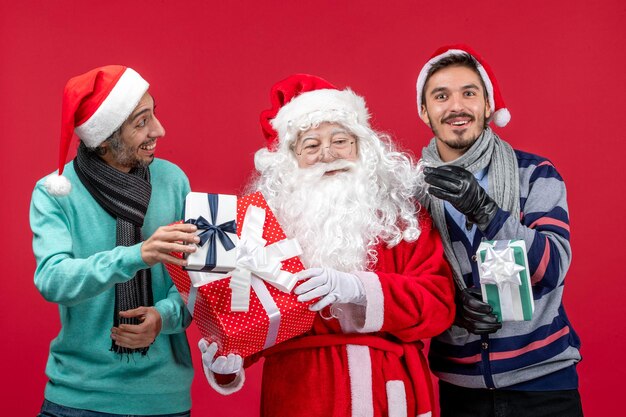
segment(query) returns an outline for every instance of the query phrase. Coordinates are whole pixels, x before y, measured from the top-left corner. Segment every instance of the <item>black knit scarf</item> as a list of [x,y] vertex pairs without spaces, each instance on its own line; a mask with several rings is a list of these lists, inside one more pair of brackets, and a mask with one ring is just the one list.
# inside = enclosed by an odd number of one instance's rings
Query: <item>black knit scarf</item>
[[[127,174],[112,167],[105,162],[94,152],[90,152],[81,141],[74,163],[74,166],[80,180],[97,202],[112,216],[116,219],[116,246],[131,246],[142,241],[141,229],[151,196],[150,173],[148,167],[134,168]],[[115,301],[113,322],[115,327],[121,324],[140,324],[137,318],[128,319],[119,317],[119,312],[136,308],[142,306],[153,306],[153,298],[150,269],[142,269],[131,280],[115,285]],[[134,349],[117,346],[113,340],[111,350],[121,354],[140,352],[143,356],[147,353],[148,347]]]

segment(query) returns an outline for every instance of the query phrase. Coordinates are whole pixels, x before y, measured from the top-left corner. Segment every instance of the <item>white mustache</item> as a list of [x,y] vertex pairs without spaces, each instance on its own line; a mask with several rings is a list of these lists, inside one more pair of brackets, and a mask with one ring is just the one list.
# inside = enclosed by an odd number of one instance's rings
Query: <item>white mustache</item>
[[356,162],[349,161],[341,159],[328,163],[319,163],[312,167],[303,169],[299,173],[303,179],[317,179],[321,178],[328,172],[342,170],[354,170],[357,166]]

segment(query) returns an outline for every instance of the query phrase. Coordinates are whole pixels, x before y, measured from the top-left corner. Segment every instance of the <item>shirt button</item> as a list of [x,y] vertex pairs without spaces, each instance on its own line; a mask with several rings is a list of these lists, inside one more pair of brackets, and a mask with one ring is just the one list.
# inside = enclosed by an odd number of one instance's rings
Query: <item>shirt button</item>
[[488,349],[489,346],[487,342],[482,342],[481,345],[482,349],[484,350]]

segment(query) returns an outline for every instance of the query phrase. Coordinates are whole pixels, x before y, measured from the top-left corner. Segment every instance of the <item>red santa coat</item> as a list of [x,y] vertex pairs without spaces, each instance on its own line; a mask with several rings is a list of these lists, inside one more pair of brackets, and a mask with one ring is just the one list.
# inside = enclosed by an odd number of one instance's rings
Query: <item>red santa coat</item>
[[403,242],[391,249],[379,248],[375,272],[362,272],[357,274],[366,289],[367,303],[365,307],[348,304],[335,304],[331,310],[337,318],[323,319],[330,316],[331,311],[326,310],[315,320],[313,328],[309,333],[281,344],[264,352],[265,360],[263,374],[261,415],[274,417],[299,415],[327,417],[332,416],[430,416],[433,402],[433,393],[427,361],[421,350],[423,346],[421,340],[438,335],[451,325],[454,315],[454,288],[449,267],[445,260],[440,238],[427,214],[421,213],[421,234],[418,240],[412,243]]

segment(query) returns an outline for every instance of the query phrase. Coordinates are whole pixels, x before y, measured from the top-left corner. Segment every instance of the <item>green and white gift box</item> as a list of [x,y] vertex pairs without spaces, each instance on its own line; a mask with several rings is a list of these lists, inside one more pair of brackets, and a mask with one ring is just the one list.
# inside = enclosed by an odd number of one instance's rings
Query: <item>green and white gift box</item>
[[531,320],[534,309],[533,297],[525,243],[523,240],[498,240],[494,241],[484,241],[478,246],[477,259],[483,300],[492,306],[494,313],[500,321],[526,321]]

